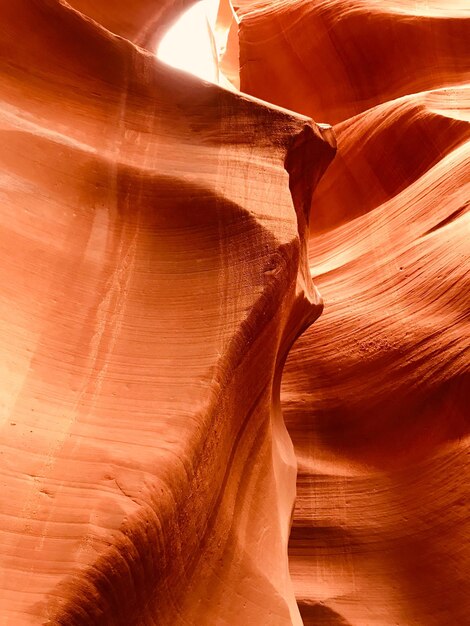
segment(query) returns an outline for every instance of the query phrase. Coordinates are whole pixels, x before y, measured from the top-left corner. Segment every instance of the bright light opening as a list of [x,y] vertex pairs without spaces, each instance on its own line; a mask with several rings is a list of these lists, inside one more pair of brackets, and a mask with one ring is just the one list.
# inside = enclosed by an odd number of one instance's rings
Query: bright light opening
[[161,41],[157,51],[157,57],[162,61],[174,67],[188,72],[208,81],[215,83],[219,82],[218,58],[219,54],[214,34],[216,27],[217,16],[219,7],[219,0],[202,0],[187,10],[166,34]]

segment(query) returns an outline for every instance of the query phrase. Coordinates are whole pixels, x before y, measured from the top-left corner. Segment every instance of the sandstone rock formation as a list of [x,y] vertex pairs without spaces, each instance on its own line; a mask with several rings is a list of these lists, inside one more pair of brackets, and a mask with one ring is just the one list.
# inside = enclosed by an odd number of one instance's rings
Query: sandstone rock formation
[[241,89],[334,124],[339,150],[313,196],[309,250],[311,272],[326,303],[321,319],[293,347],[284,372],[282,397],[284,414],[298,457],[298,491],[290,545],[290,568],[305,625],[433,626],[466,624],[470,615],[469,437],[469,316],[470,84],[470,24],[466,2],[377,2],[369,0],[270,3],[242,1],[240,39]]
[[[1,229],[0,334],[1,480],[0,623],[13,626],[32,624],[74,625],[329,626],[461,626],[469,616],[468,379],[469,101],[469,24],[464,2],[349,0],[237,0],[235,21],[222,11],[220,26],[228,32],[227,49],[219,67],[242,94],[212,85],[163,65],[153,55],[160,38],[193,0],[0,0]],[[309,119],[333,124],[339,150],[335,156],[333,132]],[[297,467],[297,496],[291,529]]]
[[63,3],[26,1],[2,4],[2,188],[1,255],[2,411],[2,575],[0,613],[3,624],[103,624],[301,624],[288,570],[287,547],[296,482],[296,459],[280,413],[279,390],[283,363],[294,338],[321,313],[321,305],[307,268],[306,233],[313,181],[321,175],[334,154],[330,135],[306,118],[225,90],[164,66],[148,51],[106,29]]

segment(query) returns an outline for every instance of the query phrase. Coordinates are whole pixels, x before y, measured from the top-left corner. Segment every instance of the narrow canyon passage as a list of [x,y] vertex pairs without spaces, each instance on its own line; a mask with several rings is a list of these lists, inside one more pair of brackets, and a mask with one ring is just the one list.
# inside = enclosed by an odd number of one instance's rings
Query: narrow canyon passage
[[1,219],[0,224],[0,443],[0,625],[269,626],[462,626],[469,616],[468,395],[470,29],[467,2],[427,0],[237,0],[179,0],[0,0]]

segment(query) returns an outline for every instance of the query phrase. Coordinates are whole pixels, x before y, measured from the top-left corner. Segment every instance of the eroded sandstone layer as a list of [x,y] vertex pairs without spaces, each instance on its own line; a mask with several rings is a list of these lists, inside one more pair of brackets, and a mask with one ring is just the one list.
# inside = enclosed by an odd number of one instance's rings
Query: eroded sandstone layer
[[[152,55],[161,36],[193,0],[0,0],[1,229],[0,332],[1,481],[0,624],[141,625],[320,626],[462,626],[470,614],[470,544],[468,411],[470,130],[470,31],[465,0],[237,0],[237,20],[221,19],[229,34],[220,69],[244,95],[232,93],[164,66]],[[281,401],[292,444],[280,413],[281,371],[294,339],[322,312],[310,275],[326,300],[323,314],[292,348],[283,373]],[[308,118],[334,124],[339,149],[333,161],[332,135]],[[297,496],[287,560],[287,546],[298,464]],[[300,112],[295,115],[254,98]]]
[[142,44],[141,32],[157,22],[159,2],[126,3],[7,0],[1,2],[1,232],[0,292],[1,374],[1,549],[0,620],[2,624],[128,625],[301,624],[288,570],[287,547],[295,491],[296,459],[280,412],[279,391],[282,366],[294,338],[320,314],[322,306],[307,269],[306,232],[313,185],[333,157],[332,136],[305,118],[201,81],[163,65]]
[[309,256],[311,272],[326,303],[321,319],[294,346],[285,368],[282,395],[284,413],[299,461],[297,501],[290,543],[290,568],[304,623],[313,626],[437,626],[466,624],[470,613],[469,407],[470,387],[469,375],[470,105],[470,26],[467,2],[343,0],[256,2],[240,0],[241,89],[333,124],[339,152],[313,195]]

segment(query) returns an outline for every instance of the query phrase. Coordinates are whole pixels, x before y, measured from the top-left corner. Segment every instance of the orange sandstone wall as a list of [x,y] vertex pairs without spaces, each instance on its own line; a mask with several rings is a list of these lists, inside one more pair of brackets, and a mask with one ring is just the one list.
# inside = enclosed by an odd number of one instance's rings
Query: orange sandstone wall
[[282,399],[284,414],[298,457],[297,501],[290,543],[290,568],[305,625],[434,626],[466,624],[470,610],[468,575],[470,562],[469,521],[469,317],[470,83],[470,30],[468,9],[465,2],[407,2],[339,1],[259,3],[240,1],[241,89],[333,124],[339,152],[313,195],[309,249],[310,270],[326,304],[320,320],[302,336],[289,355],[283,378]]
[[[322,306],[307,269],[306,234],[312,187],[334,155],[331,136],[306,118],[235,94],[166,67],[124,36],[139,31],[152,6],[141,2],[134,12],[120,4],[90,3],[20,0],[1,3],[0,38],[1,60],[0,107],[1,128],[0,315],[1,384],[0,623],[15,626],[30,624],[77,625],[302,624],[288,570],[287,545],[295,494],[296,458],[280,412],[279,391],[282,366],[293,339],[320,314]],[[120,37],[95,22],[101,16],[109,29],[115,25]],[[119,22],[121,10],[130,20]]]
[[[459,1],[290,0],[234,2],[241,23],[230,31],[224,66],[236,84],[236,59],[239,53],[241,94],[232,93],[162,65],[151,54],[160,36],[192,1],[0,0],[0,243],[0,445],[0,624],[12,625],[301,626],[459,626],[469,621],[468,298],[470,59],[468,9]],[[337,147],[331,131],[310,119],[333,124]]]

